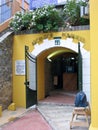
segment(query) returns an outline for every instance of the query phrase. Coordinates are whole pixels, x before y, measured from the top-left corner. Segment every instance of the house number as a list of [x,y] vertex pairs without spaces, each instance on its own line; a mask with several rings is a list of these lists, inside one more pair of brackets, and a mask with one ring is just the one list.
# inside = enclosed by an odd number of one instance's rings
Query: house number
[[55,45],[60,45],[60,39],[55,39]]

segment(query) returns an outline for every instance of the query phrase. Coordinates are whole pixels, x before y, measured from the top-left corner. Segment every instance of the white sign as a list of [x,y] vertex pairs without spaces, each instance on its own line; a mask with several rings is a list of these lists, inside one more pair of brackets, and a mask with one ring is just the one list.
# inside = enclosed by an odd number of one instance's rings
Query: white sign
[[58,4],[61,3],[66,2],[66,0],[58,0]]
[[15,74],[18,75],[25,75],[25,60],[16,60],[15,63]]

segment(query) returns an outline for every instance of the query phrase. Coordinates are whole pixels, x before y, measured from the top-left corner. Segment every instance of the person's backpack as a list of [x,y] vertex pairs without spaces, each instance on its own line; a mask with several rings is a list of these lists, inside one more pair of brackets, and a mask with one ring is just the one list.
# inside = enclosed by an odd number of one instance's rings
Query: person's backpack
[[87,100],[86,94],[82,91],[81,91],[76,94],[75,103],[75,107],[86,107],[88,105]]

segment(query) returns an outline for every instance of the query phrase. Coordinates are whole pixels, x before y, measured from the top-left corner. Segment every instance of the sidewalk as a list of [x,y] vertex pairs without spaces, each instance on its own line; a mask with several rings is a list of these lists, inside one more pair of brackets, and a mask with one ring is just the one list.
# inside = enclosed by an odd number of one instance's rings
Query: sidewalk
[[[3,112],[3,116],[1,117],[0,118],[0,130],[70,130],[69,125],[72,116],[72,112],[74,107],[74,94],[63,93],[63,94],[56,92],[58,93],[54,93],[50,94],[50,96],[39,102],[37,106],[37,110],[36,108],[31,108],[27,109],[23,108],[17,108],[17,110],[15,111],[7,111],[7,110]],[[75,127],[71,130],[88,130],[88,128],[79,127]]]
[[2,112],[2,117],[0,117],[0,126],[1,126],[14,120],[17,118],[19,118],[23,116],[23,115],[29,110],[21,107],[17,108],[19,107],[17,107],[16,111],[11,111],[7,110],[7,109]]
[[[49,104],[40,104],[39,106],[38,104],[38,109],[43,116],[47,121],[49,123],[53,130],[70,130],[70,123],[72,116],[72,112],[74,108],[74,106],[69,105],[65,105]],[[71,130],[88,130],[88,128],[86,127],[73,127],[73,129]],[[82,116],[80,120],[85,121],[85,118],[83,117]]]
[[51,126],[49,125],[39,112],[35,109],[30,108],[32,109],[30,110],[28,110],[23,116],[19,117],[18,117],[10,122],[2,126],[1,126],[0,130],[52,130]]

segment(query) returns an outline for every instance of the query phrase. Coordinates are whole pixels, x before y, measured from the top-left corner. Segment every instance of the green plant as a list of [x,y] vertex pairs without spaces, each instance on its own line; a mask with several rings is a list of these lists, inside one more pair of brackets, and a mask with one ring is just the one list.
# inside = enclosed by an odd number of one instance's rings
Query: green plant
[[89,19],[84,18],[80,18],[79,23],[81,25],[89,25]]
[[32,29],[38,31],[48,32],[49,31],[57,31],[59,27],[63,25],[64,23],[63,19],[60,14],[60,13],[56,8],[55,10],[54,6],[44,6],[44,7],[36,9],[35,11],[29,12],[24,13],[24,14],[20,12],[16,13],[14,17],[10,23],[10,27],[16,32],[21,30]]
[[31,22],[32,24],[32,13],[30,12],[23,13],[21,12],[17,12],[14,16],[9,25],[12,30],[16,32],[22,30],[30,29],[32,27]]
[[[63,13],[64,11],[64,18],[66,22],[73,26],[74,24],[74,26],[79,25],[83,24],[82,23],[81,19],[82,19],[80,16],[80,6],[86,6],[87,5],[85,1],[84,3],[82,0],[78,2],[75,0],[67,0],[65,5],[64,8]],[[82,22],[86,21],[88,20],[85,20]]]
[[58,10],[53,7],[55,6],[45,6],[42,8],[38,8],[40,9],[35,10],[34,15],[35,13],[35,21],[34,19],[35,23],[35,26],[38,31],[42,31],[41,30],[44,32],[53,31],[57,31],[60,26],[62,26],[63,23],[64,25],[63,21],[64,23],[62,16],[61,18],[60,14]]
[[22,23],[22,13],[21,12],[17,12],[11,21],[9,25],[12,30],[17,31],[21,30],[21,27],[20,27]]
[[37,32],[41,32],[41,31],[45,32],[56,31],[61,27],[66,27],[66,25],[69,29],[70,25],[84,25],[89,23],[89,20],[86,20],[80,17],[80,6],[86,6],[86,3],[84,2],[82,2],[82,0],[77,3],[76,0],[67,0],[66,5],[65,3],[64,9],[60,10],[57,9],[53,6],[45,6],[41,8],[39,8],[34,11],[30,11],[25,13],[19,12],[17,12],[10,23],[10,28],[15,32],[21,31],[24,30],[32,30]]

